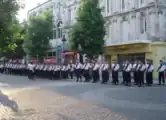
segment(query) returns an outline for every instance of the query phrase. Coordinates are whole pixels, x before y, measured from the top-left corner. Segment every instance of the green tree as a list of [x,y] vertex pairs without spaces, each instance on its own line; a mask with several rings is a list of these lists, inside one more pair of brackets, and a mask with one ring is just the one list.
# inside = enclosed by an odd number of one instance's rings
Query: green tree
[[69,41],[71,45],[71,48],[75,50],[78,50],[78,47],[81,46],[83,52],[90,56],[95,55],[101,54],[103,51],[104,46],[105,42],[104,39],[105,33],[105,29],[104,24],[105,22],[101,12],[103,11],[99,8],[99,1],[97,0],[81,0],[80,8],[78,9],[77,13],[76,24],[70,29],[69,34]]
[[34,16],[30,17],[29,22],[28,20],[27,33],[26,38],[24,44],[24,48],[25,46],[26,51],[29,55],[33,57],[37,57],[38,55],[39,59],[41,59],[45,56],[48,49],[50,49],[50,45],[49,40],[52,39],[52,33],[53,25],[52,18],[52,14],[50,10],[48,10],[42,13],[42,14],[38,16]]
[[[15,16],[15,20],[14,18],[10,27],[10,31],[8,28],[9,31],[8,34],[7,34],[7,30],[5,34],[8,35],[10,38],[6,40],[6,36],[5,35],[3,36],[4,38],[1,43],[1,55],[4,56],[12,58],[22,58],[25,54],[22,47],[24,39],[25,34],[26,33],[21,31],[24,31],[24,26],[21,24],[19,22]],[[3,46],[2,44],[3,42]]]
[[6,54],[10,52],[8,51],[12,51],[18,46],[15,43],[15,38],[17,30],[17,29],[14,28],[19,24],[17,19],[16,17],[17,13],[21,6],[21,2],[20,4],[19,0],[1,0],[0,3],[0,53],[1,55],[5,55]]

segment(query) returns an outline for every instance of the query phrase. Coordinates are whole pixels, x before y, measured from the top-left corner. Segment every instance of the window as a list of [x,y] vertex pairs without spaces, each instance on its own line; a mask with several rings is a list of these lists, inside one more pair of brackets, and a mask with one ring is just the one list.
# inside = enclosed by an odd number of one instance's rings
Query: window
[[70,23],[71,20],[71,9],[69,9],[68,12],[68,19]]
[[122,9],[125,9],[125,0],[122,0]]
[[147,19],[145,15],[143,14],[145,13],[141,13],[140,20],[140,32],[142,33],[146,33],[147,31]]
[[144,33],[144,15],[145,14],[141,13],[140,18],[140,32],[143,33]]
[[110,0],[107,0],[107,4],[106,2],[107,6],[107,11],[109,14],[110,10],[109,11],[110,4]]
[[140,3],[143,4],[144,2],[144,0],[140,0]]
[[48,57],[51,57],[52,56],[52,52],[48,52]]
[[56,33],[57,35],[56,30],[55,28],[53,31],[53,39],[57,38],[56,37]]
[[56,52],[54,52],[53,51],[52,56],[56,56]]
[[145,16],[144,23],[144,32],[147,32],[147,20]]

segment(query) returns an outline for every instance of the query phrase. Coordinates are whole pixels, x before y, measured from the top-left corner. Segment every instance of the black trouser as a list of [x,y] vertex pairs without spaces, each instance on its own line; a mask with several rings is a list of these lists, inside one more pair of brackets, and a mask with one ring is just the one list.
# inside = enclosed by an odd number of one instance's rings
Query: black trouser
[[118,84],[119,83],[118,76],[118,71],[112,71],[112,76],[113,82],[112,80],[113,84]]
[[54,71],[53,74],[53,78],[56,79],[57,79],[57,71]]
[[69,71],[70,78],[73,79],[73,71]]
[[147,72],[146,75],[146,79],[147,85],[152,85],[153,83],[153,73],[151,72]]
[[82,82],[81,71],[80,69],[76,69],[75,72],[77,81],[76,79],[77,83],[79,80]]
[[65,79],[68,79],[69,77],[68,71],[65,71]]
[[123,84],[126,84],[126,78],[125,80],[126,72],[124,70],[122,73],[123,80]]
[[63,78],[64,80],[65,76],[65,71],[61,71],[61,78]]
[[1,74],[5,71],[4,70],[3,68],[0,68],[0,72]]
[[99,70],[94,70],[93,73],[93,82],[98,82],[99,80]]
[[61,71],[59,70],[55,71],[53,73],[53,78],[56,79],[60,79],[61,77]]
[[144,84],[144,72],[142,71],[138,71],[138,85],[141,86]]
[[107,83],[109,79],[109,74],[108,70],[104,70],[106,71],[102,71],[102,83]]
[[90,81],[90,77],[89,70],[84,70],[84,74],[85,82],[89,82]]
[[135,71],[134,74],[134,80],[135,84],[138,84],[138,72]]
[[48,78],[52,80],[53,78],[53,71],[48,71]]
[[159,78],[159,82],[160,86],[162,81],[163,84],[165,84],[165,79],[164,72],[160,72],[158,74]]
[[35,72],[31,70],[29,70],[28,73],[28,78],[30,79],[34,79],[34,77],[35,73],[34,75]]
[[125,77],[126,85],[131,85],[131,77],[130,72],[125,72]]

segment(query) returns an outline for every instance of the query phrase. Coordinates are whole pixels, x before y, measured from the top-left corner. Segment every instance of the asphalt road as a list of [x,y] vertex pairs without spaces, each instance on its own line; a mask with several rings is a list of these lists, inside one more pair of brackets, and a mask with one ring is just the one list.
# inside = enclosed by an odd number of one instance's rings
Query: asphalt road
[[53,81],[37,79],[36,81],[30,81],[25,77],[12,76],[8,76],[2,75],[0,78],[0,88],[4,93],[8,95],[14,100],[16,100],[20,107],[19,113],[14,113],[9,109],[5,107],[1,107],[0,112],[0,119],[15,120],[166,120],[166,87],[162,86],[160,87],[156,85],[152,87],[144,87],[140,88],[136,87],[114,86],[110,85],[102,85],[98,83],[95,84],[91,83],[78,83],[69,80]]

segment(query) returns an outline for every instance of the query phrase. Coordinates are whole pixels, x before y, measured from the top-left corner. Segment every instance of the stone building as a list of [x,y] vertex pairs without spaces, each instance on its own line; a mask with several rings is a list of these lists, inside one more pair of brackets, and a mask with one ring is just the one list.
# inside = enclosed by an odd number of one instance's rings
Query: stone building
[[127,59],[128,60],[133,61],[137,59],[144,61],[146,60],[144,59],[152,59],[156,69],[160,59],[164,58],[166,55],[165,53],[166,49],[166,41],[165,43],[166,37],[166,1],[164,0],[102,0],[105,10],[104,14],[106,21],[106,28],[107,32],[106,39],[106,56],[108,60],[112,61],[113,59],[117,59],[119,63],[121,63],[125,60]]
[[[112,62],[112,60],[117,59],[121,64],[125,60],[133,61],[137,59],[144,61],[148,58],[153,60],[155,67],[157,67],[159,60],[165,57],[166,45],[166,0],[100,0],[100,6],[103,10],[103,15],[106,21],[105,25],[107,33],[105,37],[106,42],[105,49],[106,50],[105,55],[106,59]],[[51,42],[53,46],[53,48],[58,45],[62,45],[62,37],[65,35],[67,41],[67,34],[69,29],[75,21],[76,11],[80,4],[80,0],[52,0],[53,5],[54,25],[54,38]]]
[[38,15],[47,9],[51,9],[50,8],[52,9],[53,7],[52,0],[49,0],[45,2],[40,4],[40,3],[35,7],[33,9],[29,10],[27,14],[27,18],[29,18],[31,16],[37,16]]

